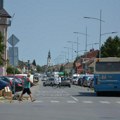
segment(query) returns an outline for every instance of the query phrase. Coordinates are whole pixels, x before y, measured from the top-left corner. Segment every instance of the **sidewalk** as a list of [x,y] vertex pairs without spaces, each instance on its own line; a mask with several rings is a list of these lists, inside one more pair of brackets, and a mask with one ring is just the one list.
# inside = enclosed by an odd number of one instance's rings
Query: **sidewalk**
[[[2,96],[0,98],[0,104],[2,103],[16,103],[20,101],[17,100],[12,100],[12,102],[11,101],[7,99]],[[40,86],[40,82],[38,82],[38,85],[34,86],[31,87],[32,96],[34,97],[36,92],[38,91]],[[25,102],[30,101],[29,97],[26,93],[23,97],[23,99]],[[16,94],[20,95],[22,91],[18,92]],[[13,96],[14,96],[14,95],[13,94]]]

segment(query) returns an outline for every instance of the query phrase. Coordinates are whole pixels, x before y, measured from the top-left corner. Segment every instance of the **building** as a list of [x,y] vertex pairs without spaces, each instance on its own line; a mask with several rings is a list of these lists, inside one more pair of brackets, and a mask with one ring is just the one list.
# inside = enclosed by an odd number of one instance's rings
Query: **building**
[[92,63],[93,63],[95,58],[98,56],[99,52],[99,50],[95,50],[93,49],[83,55],[79,57],[79,59],[75,61],[75,63],[76,73],[80,74],[81,73],[92,73],[92,69],[93,69]]
[[3,55],[3,59],[4,63],[3,64],[5,65],[1,66],[5,68],[7,67],[7,59],[8,61],[7,55],[8,57],[7,52],[7,31],[8,27],[12,24],[11,23],[10,19],[11,17],[8,13],[4,8],[3,5],[4,7],[4,1],[2,0],[0,0],[0,32],[2,33],[4,41],[5,47],[5,49]]
[[49,49],[47,60],[47,67],[50,67],[51,65],[51,54]]

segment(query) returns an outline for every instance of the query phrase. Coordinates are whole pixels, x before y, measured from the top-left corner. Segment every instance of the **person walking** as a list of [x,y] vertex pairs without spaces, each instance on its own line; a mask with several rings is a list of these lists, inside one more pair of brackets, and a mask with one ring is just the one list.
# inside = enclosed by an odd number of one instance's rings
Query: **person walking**
[[30,91],[31,84],[35,85],[33,84],[35,83],[31,82],[30,78],[30,74],[28,72],[27,77],[24,78],[23,85],[23,90],[20,96],[19,101],[22,101],[22,98],[25,93],[27,93],[29,96],[31,100],[32,103],[33,101],[34,103],[35,99],[33,99],[31,89]]
[[58,80],[58,87],[61,87],[61,77],[59,75]]
[[58,77],[57,75],[54,80],[55,80],[55,84],[57,88],[59,83]]

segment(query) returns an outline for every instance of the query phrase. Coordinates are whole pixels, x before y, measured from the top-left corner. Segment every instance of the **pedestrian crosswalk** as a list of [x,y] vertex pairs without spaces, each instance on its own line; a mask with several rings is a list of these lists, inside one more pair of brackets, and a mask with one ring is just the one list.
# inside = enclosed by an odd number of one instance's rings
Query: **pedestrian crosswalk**
[[[61,103],[66,104],[106,104],[107,105],[112,104],[116,104],[120,105],[120,101],[119,100],[117,101],[118,100],[114,101],[101,100],[97,101],[92,100],[94,101],[90,100],[82,100],[74,99],[68,100],[70,99],[66,100],[61,100],[55,99],[57,100],[53,99],[45,100],[39,100],[39,99],[35,101],[32,103],[36,103],[40,104],[45,103],[50,104],[48,103],[57,104],[63,104]],[[31,101],[29,100],[26,100],[22,101],[22,103],[31,103]],[[9,103],[11,103],[9,101],[5,102],[7,101],[0,101],[0,104]],[[13,100],[12,103],[19,103],[19,101],[15,100]]]
[[[116,104],[120,105],[120,101],[119,98],[111,98],[111,99],[107,97],[95,97],[91,96],[90,98],[90,96],[88,97],[75,95],[75,94],[73,95],[68,92],[61,89],[58,92],[57,90],[55,91],[46,90],[42,91],[37,91],[34,97],[37,98],[35,99],[37,100],[32,103],[39,104],[79,104],[77,105],[81,104],[85,105],[84,104],[90,105],[95,104],[104,104],[102,105]],[[5,100],[0,100],[0,104],[9,103],[9,101],[6,102],[6,100],[4,101]],[[31,103],[30,99],[29,100],[25,100],[21,103]],[[19,101],[15,100],[13,100],[12,103],[19,103]]]
[[37,100],[33,103],[54,103],[58,104],[59,103],[63,103],[76,104],[119,104],[120,106],[120,101],[116,101],[112,102],[108,101],[85,101],[87,100],[82,101],[68,100],[64,101],[54,100],[45,101],[39,100]]

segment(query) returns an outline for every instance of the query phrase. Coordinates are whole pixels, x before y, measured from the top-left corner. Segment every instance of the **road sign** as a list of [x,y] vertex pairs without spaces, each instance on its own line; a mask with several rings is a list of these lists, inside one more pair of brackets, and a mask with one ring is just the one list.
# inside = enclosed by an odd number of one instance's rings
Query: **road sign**
[[10,64],[14,66],[18,66],[18,47],[9,47],[9,60]]
[[15,46],[19,41],[19,40],[16,36],[12,34],[10,38],[8,39],[8,43],[12,45],[10,46]]

